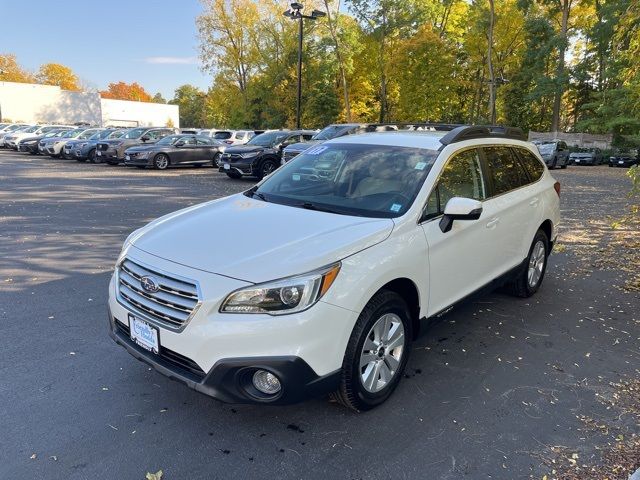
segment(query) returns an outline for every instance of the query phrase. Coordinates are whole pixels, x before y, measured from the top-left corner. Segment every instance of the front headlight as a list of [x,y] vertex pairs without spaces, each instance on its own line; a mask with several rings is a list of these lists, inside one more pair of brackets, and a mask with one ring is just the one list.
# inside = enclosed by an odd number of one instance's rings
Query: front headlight
[[262,152],[257,151],[255,152],[251,152],[240,154],[241,157],[245,159],[254,157],[260,154]]
[[341,267],[340,262],[330,266],[310,273],[244,288],[231,293],[224,301],[220,309],[220,313],[259,313],[273,315],[283,315],[303,311],[315,304],[328,290],[335,280]]

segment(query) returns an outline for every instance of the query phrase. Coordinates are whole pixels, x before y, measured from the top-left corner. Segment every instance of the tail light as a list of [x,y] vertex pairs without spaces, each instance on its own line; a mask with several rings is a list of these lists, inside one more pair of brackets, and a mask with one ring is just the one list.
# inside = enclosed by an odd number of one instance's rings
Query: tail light
[[561,190],[561,186],[560,182],[556,181],[554,184],[554,189],[559,197],[560,197]]

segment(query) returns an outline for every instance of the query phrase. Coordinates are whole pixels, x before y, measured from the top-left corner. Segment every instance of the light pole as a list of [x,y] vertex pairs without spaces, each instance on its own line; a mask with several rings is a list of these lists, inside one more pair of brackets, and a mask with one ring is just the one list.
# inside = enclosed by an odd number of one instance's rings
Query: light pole
[[303,39],[303,23],[304,19],[315,20],[326,15],[325,12],[318,10],[313,10],[311,15],[306,15],[301,12],[304,8],[303,4],[296,2],[292,2],[290,8],[284,12],[284,16],[298,21],[298,54],[297,77],[297,98],[296,121],[296,128],[301,130],[301,114],[302,92],[302,61]]
[[[2,112],[1,103],[0,106],[0,122],[2,122]],[[0,69],[0,75],[4,75],[5,73],[6,72],[2,69]]]

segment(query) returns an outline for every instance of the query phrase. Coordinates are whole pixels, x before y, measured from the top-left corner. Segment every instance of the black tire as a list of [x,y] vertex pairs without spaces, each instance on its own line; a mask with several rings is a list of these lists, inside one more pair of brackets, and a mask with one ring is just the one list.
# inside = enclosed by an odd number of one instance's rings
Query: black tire
[[[410,312],[404,299],[395,292],[382,290],[373,297],[365,307],[357,320],[349,340],[344,357],[339,388],[331,394],[332,398],[346,407],[358,412],[370,410],[386,401],[396,388],[403,375],[411,349],[412,331],[412,322]],[[398,367],[388,383],[380,390],[374,393],[367,390],[362,381],[361,357],[365,343],[375,323],[388,313],[395,314],[402,322],[404,329],[404,342]]]
[[554,158],[552,163],[550,167],[548,168],[551,169],[555,169],[557,166],[557,158],[558,157]]
[[107,160],[106,162],[108,165],[115,166],[119,165],[119,163],[116,159],[116,161],[112,160]]
[[234,179],[239,179],[243,176],[239,173],[234,171],[229,171],[225,172],[228,177]]
[[76,158],[76,161],[80,163],[84,163],[88,160],[85,158]]
[[219,161],[222,155],[219,151],[218,153],[215,154],[212,160],[212,166],[214,167],[218,167],[219,165]]
[[90,163],[97,163],[96,160],[96,151],[95,149],[92,149],[88,152],[87,159]]
[[277,163],[272,159],[268,158],[262,162],[259,168],[258,174],[256,175],[259,180],[261,180],[266,176],[270,174],[278,168]]
[[[549,253],[549,240],[546,234],[543,230],[538,230],[533,240],[523,269],[515,279],[506,285],[508,292],[517,297],[526,298],[530,297],[536,293],[542,284],[545,275]],[[533,285],[529,280],[529,271],[531,267],[532,257],[534,253],[534,249],[540,241],[544,247],[544,254],[542,268],[537,279]]]
[[567,164],[562,164],[560,168],[562,169],[566,169],[567,168]]
[[155,169],[159,170],[163,170],[167,169],[170,164],[170,162],[169,158],[166,154],[162,153],[158,153],[154,158],[153,163]]

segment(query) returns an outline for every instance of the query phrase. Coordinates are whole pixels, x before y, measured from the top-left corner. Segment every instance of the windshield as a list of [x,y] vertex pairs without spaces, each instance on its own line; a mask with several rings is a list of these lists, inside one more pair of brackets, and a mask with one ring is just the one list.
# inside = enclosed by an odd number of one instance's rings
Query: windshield
[[125,134],[123,138],[128,139],[136,139],[142,136],[147,130],[148,129],[142,128],[134,128]]
[[25,128],[25,125],[14,125],[10,127],[8,127],[6,131],[11,132],[20,130]]
[[31,133],[35,132],[42,127],[35,125],[37,126],[32,126],[28,128],[22,130],[23,133]]
[[219,132],[215,132],[213,138],[220,140],[223,140],[231,138],[232,134],[232,132],[226,131],[217,131]]
[[271,147],[280,142],[284,140],[291,132],[281,132],[277,131],[275,132],[269,132],[258,135],[253,138],[247,142],[247,145],[254,145],[266,147]]
[[106,137],[109,139],[114,139],[121,138],[126,132],[126,130],[120,130],[111,133]]
[[333,144],[313,147],[283,166],[270,176],[253,193],[266,201],[304,208],[348,215],[383,218],[393,218],[404,214],[411,206],[438,155],[438,151],[425,149],[404,147],[354,144]]
[[336,137],[336,135],[342,131],[346,127],[342,126],[328,126],[313,136],[311,140],[328,140]]
[[79,129],[75,130],[72,130],[61,136],[64,138],[76,138],[85,130]]
[[542,143],[540,144],[536,144],[537,147],[541,154],[549,154],[554,152],[556,143]]
[[112,131],[108,130],[104,130],[94,133],[90,138],[89,136],[89,140],[99,140],[103,139],[108,138]]
[[60,134],[64,131],[55,130],[47,132],[43,136],[43,138],[48,138],[60,136]]

